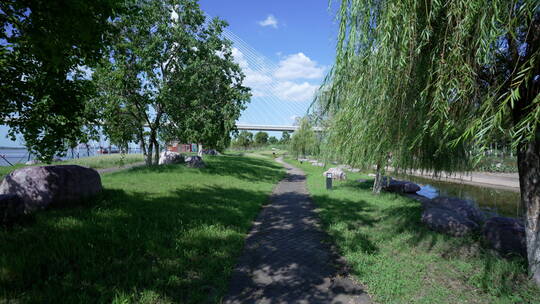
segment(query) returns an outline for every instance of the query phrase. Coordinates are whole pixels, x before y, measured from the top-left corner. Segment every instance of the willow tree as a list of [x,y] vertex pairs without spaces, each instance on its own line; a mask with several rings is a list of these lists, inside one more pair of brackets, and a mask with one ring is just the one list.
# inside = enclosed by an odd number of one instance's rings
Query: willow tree
[[308,117],[303,117],[300,121],[300,125],[297,131],[293,135],[290,141],[290,147],[292,151],[297,157],[301,154],[304,158],[309,154],[311,155],[319,153],[318,139],[314,131],[311,123]]
[[337,49],[336,63],[328,77],[319,101],[333,122],[327,138],[342,158],[356,165],[384,164],[389,158],[394,167],[452,171],[470,169],[473,155],[469,152],[474,148],[481,148],[488,144],[492,135],[502,131],[512,138],[512,146],[517,149],[522,203],[527,212],[526,231],[530,275],[540,285],[540,124],[540,8],[537,0],[462,0],[448,1],[426,0],[342,0],[339,13],[340,27]]

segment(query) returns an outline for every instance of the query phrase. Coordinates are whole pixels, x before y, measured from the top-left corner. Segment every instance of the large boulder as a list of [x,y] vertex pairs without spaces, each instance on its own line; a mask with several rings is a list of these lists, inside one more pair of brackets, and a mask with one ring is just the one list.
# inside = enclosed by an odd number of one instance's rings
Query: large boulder
[[523,257],[527,257],[525,227],[520,221],[515,219],[502,217],[492,217],[485,222],[483,229],[483,233],[486,239],[495,250],[504,255],[519,255]]
[[478,229],[479,229],[479,225],[472,221],[449,209],[433,208],[428,208],[423,211],[422,216],[422,220],[430,229],[451,235],[460,237],[468,234]]
[[330,168],[322,174],[324,175],[322,176],[326,177],[328,173],[332,174],[332,179],[341,180],[346,180],[346,174],[342,169],[338,168]]
[[383,177],[382,180],[382,186],[384,190],[389,192],[404,193],[415,193],[421,189],[417,184],[407,181],[405,181],[395,180],[391,178],[387,179],[387,177]]
[[203,150],[203,154],[207,155],[211,155],[215,156],[220,154],[219,153],[217,150],[213,149],[209,149],[207,150]]
[[52,204],[59,204],[67,202],[76,201],[89,196],[94,195],[102,191],[102,186],[100,177],[97,171],[93,169],[76,165],[53,165],[49,166],[25,167],[16,170],[7,175],[0,184],[0,194],[10,194],[19,196],[24,205],[25,213],[29,213],[35,210],[45,208]]
[[184,161],[184,156],[176,152],[169,151],[165,151],[160,154],[160,156],[158,164],[161,165],[176,164],[183,163]]
[[9,226],[18,221],[24,214],[25,208],[24,203],[19,196],[11,194],[0,194],[0,225]]
[[193,168],[204,168],[205,166],[205,164],[200,156],[190,156],[185,159],[186,166]]
[[480,225],[484,222],[485,218],[484,214],[470,201],[457,198],[449,197],[437,197],[423,204],[424,208],[435,208],[446,209],[451,210],[472,221]]

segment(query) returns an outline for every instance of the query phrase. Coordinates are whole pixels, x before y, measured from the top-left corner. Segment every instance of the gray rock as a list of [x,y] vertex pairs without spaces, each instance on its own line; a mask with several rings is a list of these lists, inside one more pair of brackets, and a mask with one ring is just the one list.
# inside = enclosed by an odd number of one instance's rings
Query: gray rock
[[430,229],[444,233],[454,236],[464,236],[478,229],[479,229],[479,225],[472,221],[451,210],[447,209],[435,208],[428,208],[423,211],[422,216],[422,220]]
[[346,174],[342,169],[338,168],[329,168],[328,170],[323,173],[323,177],[326,177],[328,173],[332,174],[332,179],[341,180],[346,180]]
[[76,165],[53,165],[49,166],[25,167],[16,170],[7,175],[0,184],[0,194],[10,194],[19,196],[23,202],[25,213],[29,213],[35,210],[45,208],[51,205],[80,200],[82,198],[97,194],[102,191],[102,186],[100,177],[97,171],[93,169]]
[[176,164],[183,163],[184,161],[184,156],[176,152],[166,151],[165,151],[160,154],[160,158],[158,164],[161,165]]
[[193,168],[204,168],[205,166],[205,164],[200,156],[190,156],[185,159],[186,166]]
[[25,208],[24,203],[19,196],[11,194],[0,194],[0,225],[9,226],[18,221],[24,214]]
[[34,159],[35,160],[30,160],[26,162],[25,161],[25,165],[35,165],[40,163],[38,160]]
[[484,222],[485,218],[484,214],[477,208],[474,205],[471,201],[461,199],[457,198],[447,197],[436,197],[429,202],[425,204],[424,203],[424,207],[429,204],[431,208],[432,207],[451,210],[472,221],[480,225]]
[[504,255],[518,255],[523,257],[527,257],[525,227],[520,221],[515,219],[502,217],[494,217],[487,220],[483,228],[483,233],[486,239],[495,250]]
[[389,178],[389,183],[387,177],[383,177],[382,180],[383,189],[386,191],[400,193],[415,193],[421,189],[417,184],[408,181],[404,181],[396,180]]
[[219,152],[217,150],[211,149],[207,149],[209,150],[203,150],[203,154],[207,155],[211,155],[216,156],[214,155],[219,155]]

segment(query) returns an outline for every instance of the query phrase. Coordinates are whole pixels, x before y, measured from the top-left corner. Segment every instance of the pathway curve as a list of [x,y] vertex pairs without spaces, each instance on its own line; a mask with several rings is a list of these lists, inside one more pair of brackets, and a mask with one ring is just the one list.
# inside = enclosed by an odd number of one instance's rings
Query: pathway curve
[[266,303],[271,304],[288,303],[371,303],[370,299],[361,286],[352,280],[346,272],[343,260],[333,250],[328,237],[320,228],[313,204],[306,189],[304,172],[278,159],[287,170],[287,176],[275,188],[268,204],[259,215],[246,239],[244,251],[232,276],[228,295],[224,298],[223,303]]

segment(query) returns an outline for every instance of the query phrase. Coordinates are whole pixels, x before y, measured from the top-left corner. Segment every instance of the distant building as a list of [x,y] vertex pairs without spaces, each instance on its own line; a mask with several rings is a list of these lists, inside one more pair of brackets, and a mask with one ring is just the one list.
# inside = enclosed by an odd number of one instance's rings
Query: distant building
[[181,144],[177,142],[172,142],[167,145],[167,151],[176,152],[197,152],[197,144]]

